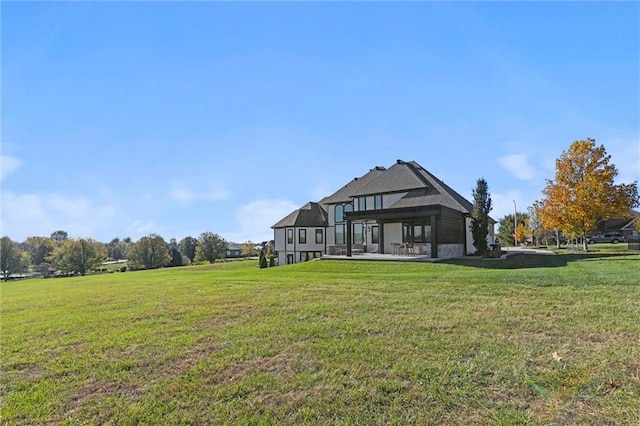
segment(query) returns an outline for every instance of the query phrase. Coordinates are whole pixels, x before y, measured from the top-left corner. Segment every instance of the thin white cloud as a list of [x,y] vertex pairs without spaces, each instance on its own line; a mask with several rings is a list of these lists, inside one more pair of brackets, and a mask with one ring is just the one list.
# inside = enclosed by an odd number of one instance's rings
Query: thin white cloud
[[154,232],[157,228],[156,223],[152,221],[148,221],[136,220],[129,224],[127,228],[127,232],[132,234],[136,236],[143,236]]
[[85,237],[92,236],[101,224],[111,224],[117,216],[117,209],[111,205],[96,205],[86,198],[70,196],[56,193],[38,194],[16,194],[10,191],[2,191],[2,213],[1,218],[2,233],[19,242],[30,236],[46,236],[59,229],[67,231],[71,237]]
[[15,157],[2,155],[0,158],[0,181],[2,181],[20,167],[24,162],[20,159]]
[[[636,138],[609,140],[604,143],[607,153],[611,155],[610,164],[614,164],[618,170],[618,174],[615,180],[618,183],[629,183],[640,180],[640,141]],[[610,150],[609,146],[613,147]]]
[[242,206],[236,210],[236,221],[238,228],[224,237],[230,241],[239,242],[244,242],[250,240],[254,242],[259,242],[273,239],[273,233],[271,226],[290,213],[299,207],[292,202],[287,200],[257,200]]
[[180,202],[190,202],[196,200],[201,200],[216,201],[225,200],[230,197],[230,191],[220,183],[213,183],[209,189],[209,190],[201,192],[195,192],[185,184],[181,182],[174,182],[169,192],[169,196],[174,200]]
[[499,158],[500,165],[515,177],[520,180],[530,180],[536,178],[536,173],[534,167],[529,162],[527,154],[512,154],[514,155],[504,156]]
[[319,182],[314,185],[310,192],[311,197],[314,201],[318,201],[327,196],[332,194],[335,190],[330,189],[326,182]]
[[527,207],[522,200],[522,194],[518,191],[512,190],[505,193],[491,193],[491,196],[493,209],[489,215],[497,221],[509,214],[513,215],[516,208],[519,213],[526,212]]

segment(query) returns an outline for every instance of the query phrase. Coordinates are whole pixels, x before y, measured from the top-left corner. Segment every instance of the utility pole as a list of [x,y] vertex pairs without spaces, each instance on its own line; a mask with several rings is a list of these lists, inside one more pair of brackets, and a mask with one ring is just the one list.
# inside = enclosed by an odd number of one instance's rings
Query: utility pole
[[517,209],[515,200],[513,200],[514,206],[514,239],[515,243],[514,245],[516,248],[518,243],[517,238]]

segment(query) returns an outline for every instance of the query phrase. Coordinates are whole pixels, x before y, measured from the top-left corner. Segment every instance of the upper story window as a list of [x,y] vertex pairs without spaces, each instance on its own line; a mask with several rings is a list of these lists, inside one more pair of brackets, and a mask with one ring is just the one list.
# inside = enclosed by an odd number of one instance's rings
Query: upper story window
[[340,223],[345,221],[344,214],[346,212],[352,212],[353,210],[353,205],[351,204],[343,204],[345,205],[340,204],[335,206],[334,215],[335,223]]
[[346,213],[349,212],[353,212],[353,204],[348,203],[350,204],[345,204],[344,208],[344,212]]
[[293,229],[287,229],[287,244],[293,244],[294,240],[294,233]]
[[316,229],[315,232],[315,240],[316,244],[322,244],[323,242],[323,229]]
[[302,244],[306,244],[306,229],[299,229],[299,243]]
[[362,211],[366,210],[366,197],[358,197],[357,202],[358,200],[358,211]]
[[383,208],[382,201],[382,195],[375,195],[374,198],[374,209],[378,210]]

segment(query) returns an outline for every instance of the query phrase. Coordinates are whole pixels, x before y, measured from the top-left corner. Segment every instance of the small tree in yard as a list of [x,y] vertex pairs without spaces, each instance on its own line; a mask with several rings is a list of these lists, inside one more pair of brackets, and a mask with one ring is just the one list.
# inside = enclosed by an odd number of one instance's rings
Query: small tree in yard
[[184,238],[179,242],[178,248],[181,253],[189,258],[190,262],[194,262],[196,255],[196,251],[198,243],[198,239],[194,237],[188,236]]
[[19,248],[17,244],[5,235],[0,242],[0,266],[4,280],[8,280],[10,274],[21,272],[25,272],[28,267],[29,256]]
[[171,260],[168,246],[164,239],[158,235],[153,234],[142,238],[129,249],[128,257],[129,265],[133,268],[153,269],[162,267],[168,265]]
[[596,146],[594,139],[588,138],[584,140],[573,142],[569,148],[556,162],[555,181],[548,180],[543,191],[545,198],[540,202],[539,217],[544,228],[561,230],[567,237],[581,237],[583,242],[583,250],[587,251],[587,235],[596,228],[598,222],[613,217],[626,215],[630,209],[638,205],[640,199],[638,194],[637,181],[630,184],[614,184],[614,179],[618,172],[615,166],[609,163],[611,156],[606,154],[604,146]]
[[484,255],[487,251],[488,246],[487,241],[487,236],[489,232],[488,228],[489,222],[489,214],[492,209],[492,201],[488,189],[488,183],[483,178],[478,179],[476,188],[472,192],[474,203],[471,224],[470,226],[474,245],[476,248],[478,254]]
[[[514,214],[508,214],[499,220],[497,238],[501,245],[506,246],[512,246],[516,243],[514,237],[516,231],[514,228]],[[524,241],[526,233],[524,231],[523,226],[526,230],[527,217],[526,214],[518,212],[515,220],[518,224],[518,233],[519,241]]]
[[198,244],[196,250],[196,261],[200,262],[203,261],[207,261],[213,264],[217,259],[225,257],[226,251],[228,244],[223,238],[216,234],[209,232],[203,232],[198,239]]
[[98,266],[107,257],[107,250],[103,244],[92,239],[65,239],[61,246],[56,249],[52,256],[52,262],[55,267],[63,272],[84,275],[91,270]]

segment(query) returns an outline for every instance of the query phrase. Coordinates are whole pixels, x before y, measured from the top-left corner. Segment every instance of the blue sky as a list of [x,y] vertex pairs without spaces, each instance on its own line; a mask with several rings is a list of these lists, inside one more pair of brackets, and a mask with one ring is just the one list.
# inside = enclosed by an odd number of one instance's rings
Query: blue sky
[[573,141],[590,137],[606,147],[619,171],[618,182],[640,180],[640,4],[595,2],[274,2],[37,2],[1,2],[2,195],[2,233],[17,241],[63,229],[72,237],[91,237],[108,243],[114,237],[135,239],[156,232],[167,240],[212,231],[233,242],[272,238],[271,225],[308,201],[317,201],[377,165],[389,167],[398,159],[416,161],[470,200],[477,178],[485,177],[495,206],[491,214],[497,220],[514,210],[523,211],[540,197],[546,178],[554,178],[554,161]]

